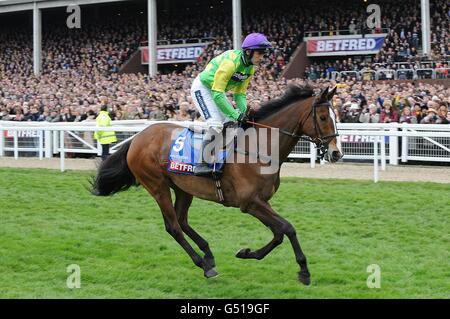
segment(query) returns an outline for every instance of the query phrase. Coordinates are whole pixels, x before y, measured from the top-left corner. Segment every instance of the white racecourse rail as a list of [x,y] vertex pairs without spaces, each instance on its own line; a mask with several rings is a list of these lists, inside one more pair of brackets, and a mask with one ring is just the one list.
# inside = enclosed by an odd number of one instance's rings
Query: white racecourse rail
[[[392,123],[386,124],[338,123],[339,137],[345,160],[373,160],[374,166],[374,182],[378,181],[379,160],[381,160],[381,169],[385,170],[387,159],[391,165],[398,165],[399,161],[404,162],[411,160],[441,162],[450,162],[450,125]],[[95,122],[63,123],[0,121],[0,157],[13,155],[16,159],[20,156],[37,156],[41,159],[50,158],[57,154],[60,155],[61,171],[64,171],[64,160],[67,155],[84,153],[96,155],[101,155],[101,147],[93,138],[93,131],[114,130],[120,141],[111,148],[112,153],[125,142],[150,125],[161,121],[131,120],[127,121],[112,121],[112,127],[104,128],[96,127]],[[309,159],[313,169],[315,166],[317,155],[315,147],[306,141],[300,141],[288,157]],[[167,123],[172,123],[184,126],[206,125],[202,122],[163,121]]]

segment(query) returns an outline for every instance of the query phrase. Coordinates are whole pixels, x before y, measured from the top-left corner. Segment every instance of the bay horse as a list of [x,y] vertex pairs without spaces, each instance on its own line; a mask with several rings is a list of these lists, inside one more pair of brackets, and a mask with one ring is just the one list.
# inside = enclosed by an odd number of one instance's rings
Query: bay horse
[[[323,89],[316,97],[310,87],[290,86],[282,97],[265,103],[251,116],[253,127],[271,127],[279,129],[279,168],[274,174],[261,174],[261,163],[226,163],[220,179],[224,197],[220,202],[216,195],[216,185],[214,180],[208,177],[179,174],[167,171],[168,157],[174,136],[173,131],[184,127],[171,123],[158,123],[151,125],[122,146],[99,166],[97,176],[91,181],[93,194],[99,196],[107,196],[127,189],[132,186],[142,185],[154,198],[159,206],[163,216],[166,231],[177,241],[191,258],[194,264],[202,269],[206,278],[217,276],[214,257],[207,242],[188,224],[188,211],[194,197],[223,204],[228,207],[234,207],[257,218],[273,232],[273,239],[261,249],[253,250],[248,248],[242,249],[235,256],[244,259],[262,259],[283,242],[284,234],[288,238],[294,250],[296,261],[300,267],[298,278],[300,282],[306,285],[310,285],[310,275],[307,265],[307,260],[300,246],[294,227],[274,210],[268,202],[278,189],[280,182],[280,168],[300,139],[306,139],[316,144],[330,162],[337,162],[342,156],[336,137],[337,133],[334,110],[329,103],[336,90]],[[204,254],[203,259],[185,238],[184,234],[190,237]],[[175,192],[175,202],[172,201],[170,188]]]

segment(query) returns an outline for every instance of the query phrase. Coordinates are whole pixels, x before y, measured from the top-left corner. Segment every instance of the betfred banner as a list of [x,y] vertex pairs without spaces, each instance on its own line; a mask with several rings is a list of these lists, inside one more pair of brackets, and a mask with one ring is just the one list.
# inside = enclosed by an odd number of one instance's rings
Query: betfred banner
[[[37,131],[33,131],[29,130],[31,131],[17,131],[17,137],[20,138],[39,137],[39,132]],[[5,130],[4,133],[4,137],[7,138],[13,138],[14,136],[14,131]]]
[[332,56],[355,55],[375,54],[379,52],[385,40],[386,34],[372,34],[362,37],[362,35],[346,36],[334,36],[318,37],[304,38],[307,42],[307,56]]
[[[157,64],[182,63],[195,62],[197,58],[201,55],[208,43],[197,43],[193,44],[187,44],[165,45],[157,46]],[[149,58],[148,47],[141,47],[141,58],[142,64],[148,64]]]
[[[355,135],[341,135],[340,141],[342,142],[340,143],[352,143],[356,144],[363,143],[373,143],[376,141],[376,137],[375,136]],[[385,143],[389,143],[389,136],[385,136]]]

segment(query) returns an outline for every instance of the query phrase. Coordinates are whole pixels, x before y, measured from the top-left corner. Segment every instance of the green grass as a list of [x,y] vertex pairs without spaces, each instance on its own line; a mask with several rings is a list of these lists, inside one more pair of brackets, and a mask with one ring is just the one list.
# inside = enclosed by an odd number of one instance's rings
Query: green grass
[[[141,187],[107,198],[92,197],[85,188],[91,172],[60,172],[48,170],[0,169],[0,298],[450,298],[450,185],[429,183],[379,182],[345,180],[283,179],[280,189],[271,202],[273,207],[295,226],[312,274],[312,284],[308,287],[299,284],[296,277],[298,268],[288,239],[263,260],[241,260],[234,257],[235,252],[243,247],[260,248],[272,238],[271,232],[251,216],[243,214],[238,210],[195,199],[190,211],[190,221],[194,228],[207,239],[215,255],[219,277],[207,280],[182,249],[165,231],[160,211],[155,202]],[[369,274],[365,270],[370,263],[381,266],[381,289],[369,289],[365,283]],[[66,266],[77,263],[81,268],[81,289],[68,289]]]

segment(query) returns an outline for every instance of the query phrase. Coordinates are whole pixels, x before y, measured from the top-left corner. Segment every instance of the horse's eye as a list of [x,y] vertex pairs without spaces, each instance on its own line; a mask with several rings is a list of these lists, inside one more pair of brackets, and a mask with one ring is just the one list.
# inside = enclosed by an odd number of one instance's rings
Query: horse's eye
[[326,121],[327,117],[325,115],[321,115],[320,118],[321,121]]

